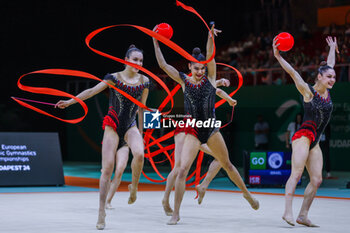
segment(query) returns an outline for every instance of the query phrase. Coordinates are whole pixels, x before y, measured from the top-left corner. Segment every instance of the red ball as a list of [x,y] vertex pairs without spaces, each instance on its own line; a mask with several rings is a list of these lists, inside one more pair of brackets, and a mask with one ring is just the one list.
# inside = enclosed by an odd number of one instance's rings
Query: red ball
[[165,23],[161,23],[157,25],[157,27],[155,31],[159,34],[167,38],[167,39],[171,39],[171,38],[173,35],[173,30],[171,26],[169,24]]
[[277,35],[278,40],[277,43],[277,44],[281,44],[277,47],[278,50],[283,51],[288,51],[293,47],[294,43],[294,39],[292,35],[286,32],[283,32]]

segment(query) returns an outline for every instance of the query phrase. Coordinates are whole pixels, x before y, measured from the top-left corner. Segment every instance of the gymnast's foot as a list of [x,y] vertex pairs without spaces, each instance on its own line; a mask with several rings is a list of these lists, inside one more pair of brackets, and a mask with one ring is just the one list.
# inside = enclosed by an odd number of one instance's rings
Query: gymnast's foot
[[259,208],[259,201],[252,197],[250,193],[246,194],[243,194],[243,196],[249,203],[254,210],[258,210]]
[[294,220],[292,214],[287,214],[285,213],[282,217],[283,220],[287,223],[292,226],[295,226]]
[[172,215],[171,219],[167,222],[167,225],[176,225],[177,223],[180,219],[179,215]]
[[114,209],[114,207],[110,204],[112,203],[106,203],[106,209]]
[[105,227],[105,220],[106,214],[104,210],[103,211],[99,211],[98,222],[97,220],[96,228],[99,230],[103,230]]
[[171,207],[170,206],[169,201],[167,201],[163,199],[162,202],[163,207],[164,211],[167,216],[171,216],[173,215],[173,211]]
[[201,204],[205,195],[206,189],[206,188],[200,186],[202,185],[198,185],[195,187],[198,193],[198,204]]
[[305,216],[299,216],[296,221],[299,224],[304,225],[308,227],[319,227],[319,226],[314,224]]
[[137,190],[137,188],[134,188],[131,183],[130,185],[129,183],[128,188],[130,192],[129,201],[128,199],[128,204],[132,204],[136,201],[137,195],[136,196]]

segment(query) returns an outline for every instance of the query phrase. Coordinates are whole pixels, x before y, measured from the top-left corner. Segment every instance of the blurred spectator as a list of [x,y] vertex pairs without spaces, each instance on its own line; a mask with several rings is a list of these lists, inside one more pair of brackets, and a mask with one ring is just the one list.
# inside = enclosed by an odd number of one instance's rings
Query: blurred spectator
[[255,140],[255,149],[260,150],[268,150],[268,140],[269,128],[269,124],[265,121],[264,120],[262,115],[258,115],[258,122],[254,124]]
[[332,24],[324,28],[323,33],[325,35],[331,35],[329,34],[333,35],[337,35],[338,33],[338,31],[335,23],[332,23]]
[[302,120],[302,115],[299,113],[298,112],[294,121],[289,123],[285,136],[286,148],[291,148],[292,140],[292,138],[294,134],[299,128],[301,126]]
[[350,36],[350,24],[347,24],[345,30],[345,34],[346,36]]
[[303,39],[309,39],[310,37],[310,33],[309,29],[306,24],[304,20],[302,20],[300,24],[300,26],[299,30],[301,34]]

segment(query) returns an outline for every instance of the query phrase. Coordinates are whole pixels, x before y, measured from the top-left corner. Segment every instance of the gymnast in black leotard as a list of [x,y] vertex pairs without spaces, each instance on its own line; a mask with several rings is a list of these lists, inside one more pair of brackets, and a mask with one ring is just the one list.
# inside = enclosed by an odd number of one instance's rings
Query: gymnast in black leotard
[[[115,175],[110,185],[106,201],[106,209],[112,209],[111,201],[120,184],[122,175],[127,165],[129,151],[129,147],[124,137],[128,130],[136,125],[136,114],[139,109],[137,105],[115,90],[110,87],[109,100],[109,108],[108,113],[104,118],[102,127],[104,131],[107,125],[113,128],[117,133],[120,140],[118,146],[116,157]],[[149,89],[150,82],[143,80],[143,75],[138,82],[132,85],[127,83],[122,77],[120,73],[116,73],[114,74],[107,74],[104,78],[105,81],[111,80],[115,85],[118,88],[140,101],[143,93],[145,89]],[[139,121],[140,133],[142,134],[142,122]],[[139,120],[141,119],[139,114]]]
[[[184,73],[178,72],[181,78],[185,85],[184,98],[184,104],[185,114],[191,116],[192,119],[203,121],[210,119],[214,122],[216,120],[215,113],[215,105],[216,89],[210,82],[205,75],[198,84],[194,84],[189,81]],[[201,144],[207,143],[208,139],[213,133],[218,131],[220,129],[218,127],[214,127],[211,125],[206,128],[202,127],[198,128],[196,127],[191,131],[191,134],[198,138]]]
[[[142,133],[143,110],[134,103],[122,95],[114,89],[110,89],[109,110],[103,121],[103,126],[104,132],[102,148],[102,165],[100,181],[100,196],[98,220],[96,226],[97,229],[104,229],[106,212],[105,211],[107,194],[109,190],[110,186],[113,194],[120,183],[120,179],[128,161],[129,147],[133,155],[133,159],[131,164],[132,172],[132,183],[128,186],[130,193],[128,203],[131,204],[135,202],[137,189],[143,165],[144,157],[144,147]],[[143,75],[138,73],[139,70],[131,66],[127,65],[123,71],[106,75],[104,81],[91,88],[84,91],[76,96],[81,99],[85,100],[99,93],[109,87],[105,82],[120,89],[141,102],[145,105],[147,99],[149,82],[148,78]],[[132,45],[128,50],[125,56],[126,61],[142,66],[143,62],[143,54],[141,50]],[[74,98],[66,101],[61,100],[56,104],[60,108],[65,108],[75,103]],[[139,130],[136,126],[136,112],[139,111]],[[116,168],[116,174],[111,186],[111,178],[115,166]]]
[[[167,177],[166,186],[162,202],[163,207],[164,211],[167,216],[172,216],[173,212],[172,208],[170,206],[169,199],[171,191],[174,187],[177,174],[180,167],[181,161],[181,153],[185,138],[186,134],[190,134],[196,137],[201,141],[200,150],[207,154],[212,155],[212,151],[208,147],[206,143],[208,138],[204,138],[203,136],[209,137],[220,128],[216,127],[209,127],[209,132],[205,132],[206,128],[197,128],[189,126],[185,126],[181,127],[178,125],[174,131],[175,150],[174,157],[174,161],[175,165]],[[207,187],[210,183],[213,178],[214,178],[221,168],[220,163],[216,159],[211,162],[208,170],[207,175],[204,180],[204,185],[200,185],[196,186],[198,193],[198,202],[200,205],[204,195]],[[202,96],[204,92],[201,91],[202,86],[207,79],[208,78],[204,77],[199,85],[193,85],[186,80],[186,75],[180,71],[181,78],[182,76],[185,83],[190,88],[194,88],[194,92],[199,92],[194,94],[200,100],[192,100],[195,102],[199,101],[210,102],[209,100],[204,100],[209,98],[213,99],[212,95],[206,95]],[[219,88],[216,88],[216,95],[226,100],[231,106],[235,106],[237,102],[231,98],[228,94]],[[183,112],[187,114],[187,116],[194,115],[202,115],[200,114],[194,113],[188,105],[190,105],[190,97],[185,97],[184,105],[185,105],[184,109],[188,109]],[[229,86],[230,84],[229,80],[225,79],[221,79],[216,81],[216,86]],[[214,107],[212,116],[215,120],[215,108]],[[204,104],[198,104],[198,106],[204,106]],[[184,118],[184,121],[188,120],[190,118]],[[196,57],[198,55],[192,54]],[[185,96],[189,94],[186,92]],[[200,117],[194,117],[199,119]]]
[[[102,127],[104,131],[106,125],[111,126],[117,133],[120,139],[120,141],[118,145],[118,149],[126,145],[126,141],[124,139],[127,130],[136,125],[136,115],[138,108],[138,106],[114,89],[110,88],[109,99],[109,109],[107,114],[104,119]],[[134,84],[130,85],[124,82],[121,77],[120,72],[115,74],[107,74],[104,78],[105,82],[109,80],[116,84],[115,86],[140,101],[144,89],[149,87],[149,82],[144,82],[143,80],[139,80],[139,83]]]
[[[330,95],[329,89],[327,89],[328,97],[324,99],[311,85],[307,85],[314,96],[310,102],[304,102],[304,115],[303,122],[298,131],[293,135],[292,140],[293,141],[303,136],[307,137],[310,141],[310,150],[314,148],[319,142],[320,138],[326,127],[329,122],[331,115],[333,107],[332,101]],[[331,67],[324,66],[319,69],[326,69],[324,68],[332,69]]]
[[[179,211],[185,189],[186,177],[193,162],[200,148],[201,144],[206,143],[208,147],[211,151],[213,156],[217,159],[228,174],[230,178],[243,192],[244,196],[254,209],[259,209],[259,202],[251,196],[237,170],[229,160],[227,148],[222,136],[214,126],[208,128],[195,128],[192,133],[188,133],[184,135],[184,143],[179,154],[180,158],[175,158],[175,160],[180,161],[179,168],[176,175],[175,190],[175,198],[174,211],[168,224],[174,225],[180,220]],[[156,39],[153,39],[154,43],[156,57],[159,65],[172,79],[180,84],[184,93],[185,101],[185,109],[192,117],[202,121],[211,118],[215,118],[215,112],[216,74],[216,64],[214,59],[207,64],[207,67],[204,64],[191,62],[188,66],[193,76],[188,76],[178,71],[172,66],[166,63]],[[207,58],[211,57],[214,45],[210,35],[218,33],[212,26],[212,33],[208,34],[207,51]],[[192,55],[199,61],[204,61],[205,57],[200,52],[200,48],[195,48]],[[207,68],[208,74],[204,75]],[[176,145],[175,152],[176,154]]]
[[283,68],[292,78],[298,90],[303,97],[304,103],[304,117],[303,122],[299,130],[292,136],[292,169],[291,174],[286,184],[285,191],[285,210],[282,218],[289,224],[293,226],[295,225],[293,216],[292,207],[293,196],[295,191],[296,186],[301,177],[305,167],[306,166],[310,179],[310,181],[305,190],[304,195],[304,200],[296,222],[303,225],[311,227],[317,226],[308,219],[308,212],[318,188],[322,182],[322,167],[323,163],[322,152],[319,145],[320,137],[329,121],[332,110],[332,103],[329,90],[332,88],[335,82],[335,72],[333,68],[335,64],[335,52],[337,48],[336,38],[328,37],[326,40],[330,48],[327,62],[322,62],[317,75],[316,81],[314,86],[305,83],[301,76],[282,57],[277,48],[279,39],[275,38],[273,44],[274,55]]

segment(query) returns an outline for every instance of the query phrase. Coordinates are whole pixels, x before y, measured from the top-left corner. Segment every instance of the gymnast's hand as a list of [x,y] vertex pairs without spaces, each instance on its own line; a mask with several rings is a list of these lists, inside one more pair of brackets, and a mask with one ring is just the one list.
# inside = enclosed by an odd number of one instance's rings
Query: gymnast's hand
[[[159,24],[155,25],[155,27],[151,30],[154,32],[156,32],[158,25]],[[153,41],[158,41],[156,38],[152,37]]]
[[335,47],[336,52],[339,54],[338,45],[337,46],[337,41],[336,37],[334,37],[334,41],[331,36],[328,36],[326,39],[326,41],[329,47],[332,48],[330,47]]
[[228,101],[229,105],[232,106],[236,106],[237,105],[237,101],[234,99],[230,99],[232,100]]
[[69,100],[63,101],[65,100],[61,100],[55,104],[55,109],[57,107],[61,109],[64,109],[70,106],[71,104],[70,105]]
[[218,80],[220,81],[220,86],[228,87],[230,85],[230,81],[227,79],[221,78],[223,79]]
[[210,39],[212,34],[216,36],[217,36],[219,32],[220,33],[223,31],[215,28],[215,24],[212,24],[211,28],[211,32],[213,33],[209,33],[209,37]]
[[277,35],[273,40],[273,44],[272,44],[274,56],[277,58],[280,57],[280,54],[278,49],[277,48],[280,44],[278,43],[277,45],[278,40]]
[[151,30],[155,32],[156,32],[156,30],[158,26],[158,25],[159,24],[155,25],[153,29]]

